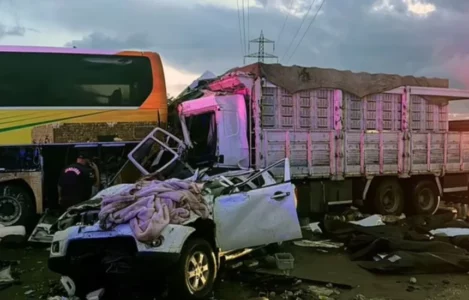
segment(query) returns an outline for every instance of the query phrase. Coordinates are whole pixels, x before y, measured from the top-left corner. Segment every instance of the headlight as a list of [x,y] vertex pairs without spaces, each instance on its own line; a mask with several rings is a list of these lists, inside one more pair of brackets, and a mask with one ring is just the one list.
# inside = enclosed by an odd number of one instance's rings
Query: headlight
[[51,253],[55,253],[55,254],[60,252],[60,242],[53,242],[51,246]]

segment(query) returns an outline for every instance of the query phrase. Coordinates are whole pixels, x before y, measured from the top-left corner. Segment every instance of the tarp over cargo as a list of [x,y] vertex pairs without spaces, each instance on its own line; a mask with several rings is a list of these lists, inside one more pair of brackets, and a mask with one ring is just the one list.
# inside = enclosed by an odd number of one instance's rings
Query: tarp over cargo
[[[387,74],[373,74],[364,72],[356,73],[349,71],[345,71],[312,67],[290,66],[283,66],[279,64],[272,64],[257,63],[230,70],[228,73],[238,71],[254,74],[257,77],[263,77],[270,82],[285,89],[292,94],[306,90],[324,88],[339,89],[362,98],[370,95],[377,94],[403,86],[413,86],[443,88],[449,88],[449,79],[393,75]],[[435,104],[444,105],[450,100],[456,100],[459,98],[454,98],[430,96],[423,97]]]

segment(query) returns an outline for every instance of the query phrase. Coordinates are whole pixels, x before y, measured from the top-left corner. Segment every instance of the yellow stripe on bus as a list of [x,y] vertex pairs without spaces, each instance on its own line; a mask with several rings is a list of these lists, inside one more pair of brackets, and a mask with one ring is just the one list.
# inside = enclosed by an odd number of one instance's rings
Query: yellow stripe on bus
[[[112,123],[153,122],[158,122],[158,110],[154,109],[137,109],[133,110],[45,110],[35,111],[31,110],[15,111],[0,111],[0,145],[11,145],[28,144],[32,143],[32,130],[37,127],[45,126],[49,124],[56,123],[62,124],[67,123]],[[164,124],[167,119],[167,111],[160,111],[160,119]]]

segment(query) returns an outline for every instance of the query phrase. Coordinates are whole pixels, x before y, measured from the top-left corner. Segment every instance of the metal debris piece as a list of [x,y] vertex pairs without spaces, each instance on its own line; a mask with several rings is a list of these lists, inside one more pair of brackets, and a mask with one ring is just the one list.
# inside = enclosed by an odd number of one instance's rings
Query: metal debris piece
[[294,245],[303,247],[322,248],[338,249],[344,246],[344,244],[342,243],[333,242],[329,240],[314,241],[308,240],[301,240],[299,241],[293,241]]

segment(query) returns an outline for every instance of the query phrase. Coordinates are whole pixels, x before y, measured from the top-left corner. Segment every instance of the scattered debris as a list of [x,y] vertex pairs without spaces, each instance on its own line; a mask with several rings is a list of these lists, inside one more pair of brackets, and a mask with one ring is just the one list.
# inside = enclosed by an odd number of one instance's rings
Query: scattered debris
[[415,277],[411,277],[409,280],[409,283],[414,284],[418,283],[417,282],[417,279]]
[[242,265],[243,267],[243,262],[241,261],[237,261],[239,262],[231,263],[227,266],[232,269],[236,269],[241,267]]
[[323,248],[338,249],[344,246],[344,244],[343,243],[333,242],[329,240],[314,241],[308,240],[301,240],[299,241],[294,241],[293,244],[297,246],[306,247],[319,248]]
[[11,275],[11,267],[9,264],[8,266],[1,268],[0,269],[0,284],[9,283],[14,281],[13,277]]
[[277,268],[280,270],[292,270],[294,267],[294,258],[291,253],[276,253],[275,256]]
[[13,278],[11,271],[11,266],[17,263],[18,262],[14,262],[0,261],[0,290],[1,290],[5,289],[18,282],[15,278]]
[[3,244],[20,244],[24,242],[25,240],[26,231],[24,226],[1,226],[0,229],[0,243]]
[[381,215],[373,215],[366,218],[356,221],[350,221],[350,223],[358,225],[365,227],[381,226],[386,224],[384,223]]
[[319,222],[313,222],[315,223],[310,223],[302,228],[306,230],[310,231],[314,234],[318,234],[319,235],[323,233],[322,229],[319,226]]
[[89,300],[100,300],[103,295],[105,291],[104,288],[102,288],[87,294],[86,299]]
[[309,286],[308,289],[308,291],[318,296],[324,296],[328,297],[333,295],[335,294],[333,289],[325,287],[313,286]]
[[34,290],[29,290],[24,293],[25,295],[29,295],[34,293]]
[[241,264],[244,264],[246,267],[251,268],[257,267],[259,265],[259,261],[251,259],[252,260],[246,260]]
[[468,236],[469,234],[469,228],[440,228],[429,231],[431,234],[437,236],[449,237],[464,236]]

